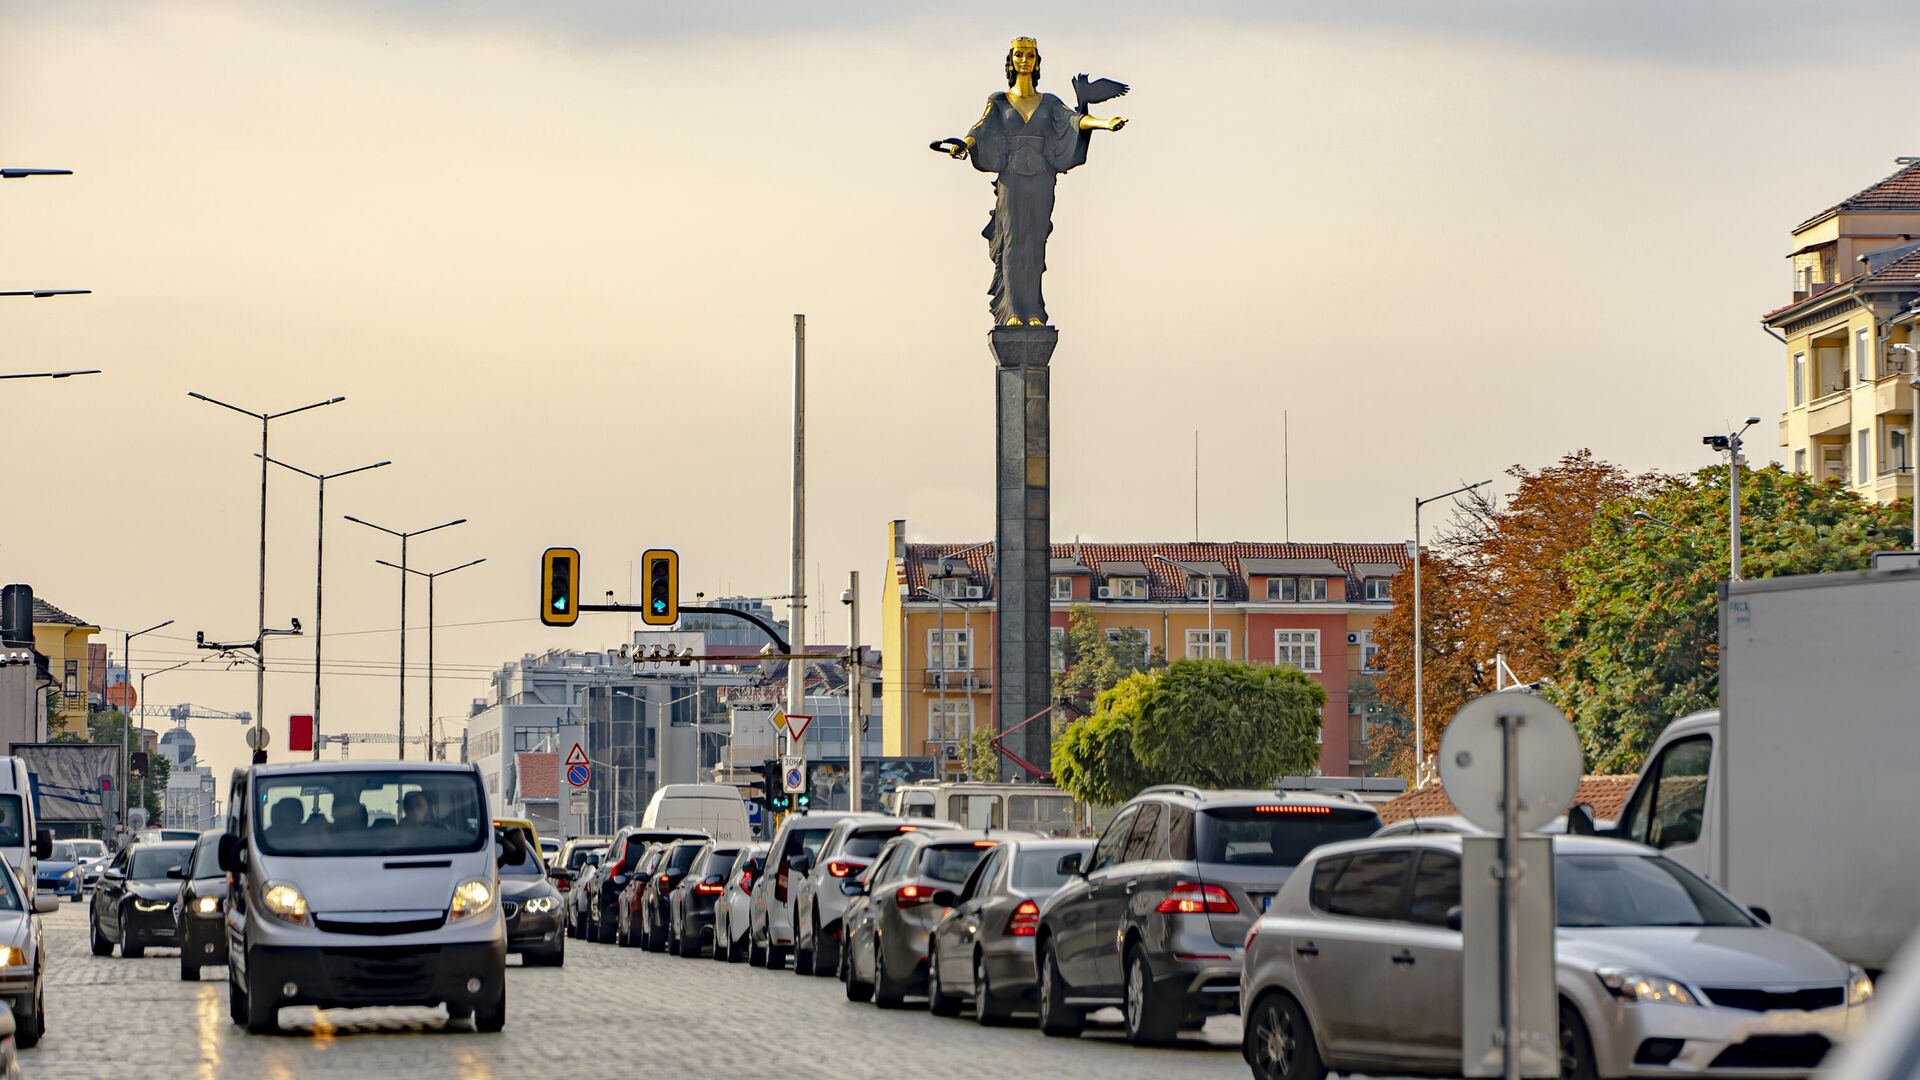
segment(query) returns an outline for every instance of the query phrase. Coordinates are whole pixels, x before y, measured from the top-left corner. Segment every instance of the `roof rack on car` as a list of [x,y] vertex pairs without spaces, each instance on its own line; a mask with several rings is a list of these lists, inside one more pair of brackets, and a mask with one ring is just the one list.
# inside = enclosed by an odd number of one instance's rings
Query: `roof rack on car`
[[1364,805],[1364,801],[1355,792],[1337,789],[1319,790],[1306,790],[1280,787],[1274,789],[1274,793],[1283,797],[1290,795],[1304,795],[1346,801]]
[[1190,785],[1176,784],[1152,785],[1143,789],[1137,794],[1168,793],[1173,793],[1185,795],[1195,798],[1201,797],[1201,790]]

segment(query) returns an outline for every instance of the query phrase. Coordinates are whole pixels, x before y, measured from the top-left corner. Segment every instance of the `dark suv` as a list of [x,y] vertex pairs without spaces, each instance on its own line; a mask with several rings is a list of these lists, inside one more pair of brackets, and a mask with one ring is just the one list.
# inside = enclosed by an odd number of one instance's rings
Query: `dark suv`
[[1045,907],[1035,940],[1042,1031],[1051,1036],[1078,1035],[1088,1009],[1112,1005],[1122,1009],[1130,1042],[1160,1043],[1216,1014],[1235,1013],[1246,933],[1305,855],[1318,845],[1370,836],[1382,825],[1376,812],[1362,803],[1292,792],[1220,792],[1165,785],[1148,789],[1120,809],[1084,863],[1074,854],[1061,859],[1069,880]]

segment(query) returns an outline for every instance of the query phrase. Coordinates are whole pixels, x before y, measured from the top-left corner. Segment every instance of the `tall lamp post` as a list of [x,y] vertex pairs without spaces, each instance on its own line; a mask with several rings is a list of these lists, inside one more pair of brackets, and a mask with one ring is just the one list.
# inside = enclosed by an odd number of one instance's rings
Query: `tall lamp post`
[[1708,435],[1702,437],[1702,443],[1717,451],[1727,453],[1729,466],[1730,581],[1742,581],[1742,551],[1740,497],[1740,475],[1744,432],[1760,421],[1759,416],[1749,416],[1742,427],[1725,435]]
[[[123,727],[121,742],[122,746],[120,778],[122,806],[121,811],[121,820],[124,826],[129,805],[128,801],[129,757],[127,727],[131,727],[131,716]],[[171,625],[175,620],[169,619],[142,630],[123,634],[123,659],[130,678],[133,670],[130,648],[131,639]],[[139,698],[134,704],[136,712],[145,700],[143,674]]]
[[1416,753],[1414,785],[1416,789],[1422,785],[1424,772],[1423,677],[1423,637],[1421,591],[1422,538],[1420,512],[1425,504],[1448,499],[1491,483],[1489,479],[1470,484],[1466,484],[1436,496],[1414,499],[1414,526],[1415,536],[1410,554],[1414,571],[1414,708]]
[[[438,577],[483,563],[487,560],[483,557],[442,570],[433,572],[420,571],[384,560],[375,560],[382,565],[425,578],[428,582],[429,594],[428,609],[429,613],[427,717],[427,760],[435,760],[434,731],[435,720],[434,705],[434,654],[435,626],[434,605],[435,583]],[[404,725],[400,731],[404,736]]]
[[[184,661],[150,672],[144,673],[140,676],[138,700],[135,705],[136,711],[143,710],[146,704],[145,685],[147,678],[184,667],[197,661]],[[140,801],[143,807],[146,800],[148,780],[152,770],[151,762],[141,778],[141,795]],[[144,712],[141,712],[142,718],[141,728],[143,745],[146,726],[144,722]],[[125,794],[123,790],[123,802]]]
[[259,420],[261,436],[260,451],[260,494],[258,564],[258,588],[256,672],[255,746],[255,761],[264,761],[265,734],[264,729],[264,677],[266,665],[264,647],[268,629],[265,625],[267,548],[267,510],[269,443],[269,428],[272,420],[345,401],[344,396],[338,396],[290,409],[269,413],[256,412],[197,392],[189,392],[188,396]]
[[[397,744],[399,759],[404,761],[405,735],[405,690],[406,672],[405,667],[407,630],[406,621],[407,591],[407,575],[403,571],[401,578],[399,649],[399,682],[398,733],[400,738]],[[399,531],[375,524],[347,514],[344,519],[401,539],[401,559],[398,567],[405,572],[407,568],[408,541],[412,537],[464,523],[468,519],[462,518],[419,530]],[[431,757],[431,747],[429,743],[429,760]]]
[[313,731],[313,760],[319,760],[322,693],[323,613],[325,493],[326,481],[390,465],[390,461],[384,460],[371,464],[330,473],[318,473],[309,471],[277,459],[268,459],[272,463],[317,481],[318,503],[316,534],[316,592],[314,648]]

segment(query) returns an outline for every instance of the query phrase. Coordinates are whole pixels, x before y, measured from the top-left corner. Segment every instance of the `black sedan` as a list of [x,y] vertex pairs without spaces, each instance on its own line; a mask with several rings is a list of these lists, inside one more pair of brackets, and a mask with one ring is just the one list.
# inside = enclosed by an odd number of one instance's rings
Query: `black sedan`
[[565,939],[562,920],[562,897],[549,878],[538,847],[530,838],[519,849],[519,858],[499,866],[500,899],[507,924],[508,953],[521,955],[524,966],[563,966],[565,957]]
[[688,958],[706,957],[715,946],[715,903],[725,892],[726,879],[741,849],[738,843],[710,842],[701,847],[694,860],[692,869],[672,891],[669,897],[668,951],[672,954]]
[[224,832],[216,830],[203,833],[193,846],[191,858],[179,872],[180,885],[174,908],[176,940],[180,948],[180,978],[184,981],[198,981],[202,967],[227,964],[227,940],[224,916],[228,885],[227,875],[218,867],[218,841]]
[[178,942],[173,906],[181,888],[181,878],[169,872],[184,869],[195,846],[191,841],[134,842],[121,850],[102,874],[92,898],[89,920],[91,950],[95,956],[109,956],[117,943],[123,958],[139,958],[148,945],[172,947]]
[[963,888],[952,895],[937,890],[931,902],[951,909],[932,931],[929,947],[929,1009],[937,1015],[956,1015],[970,999],[975,1020],[983,1024],[1005,1023],[1017,1008],[1032,1008],[1035,994],[1035,937],[1043,904],[1069,880],[1062,861],[1073,855],[1084,859],[1094,846],[1091,840],[1007,840],[977,866]]

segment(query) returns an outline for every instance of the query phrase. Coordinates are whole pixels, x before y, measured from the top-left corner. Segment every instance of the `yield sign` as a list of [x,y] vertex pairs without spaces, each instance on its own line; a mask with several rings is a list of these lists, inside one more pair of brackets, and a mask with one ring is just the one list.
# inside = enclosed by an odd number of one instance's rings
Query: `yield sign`
[[790,739],[796,742],[801,741],[805,732],[814,717],[808,715],[790,714],[785,717],[785,729]]

